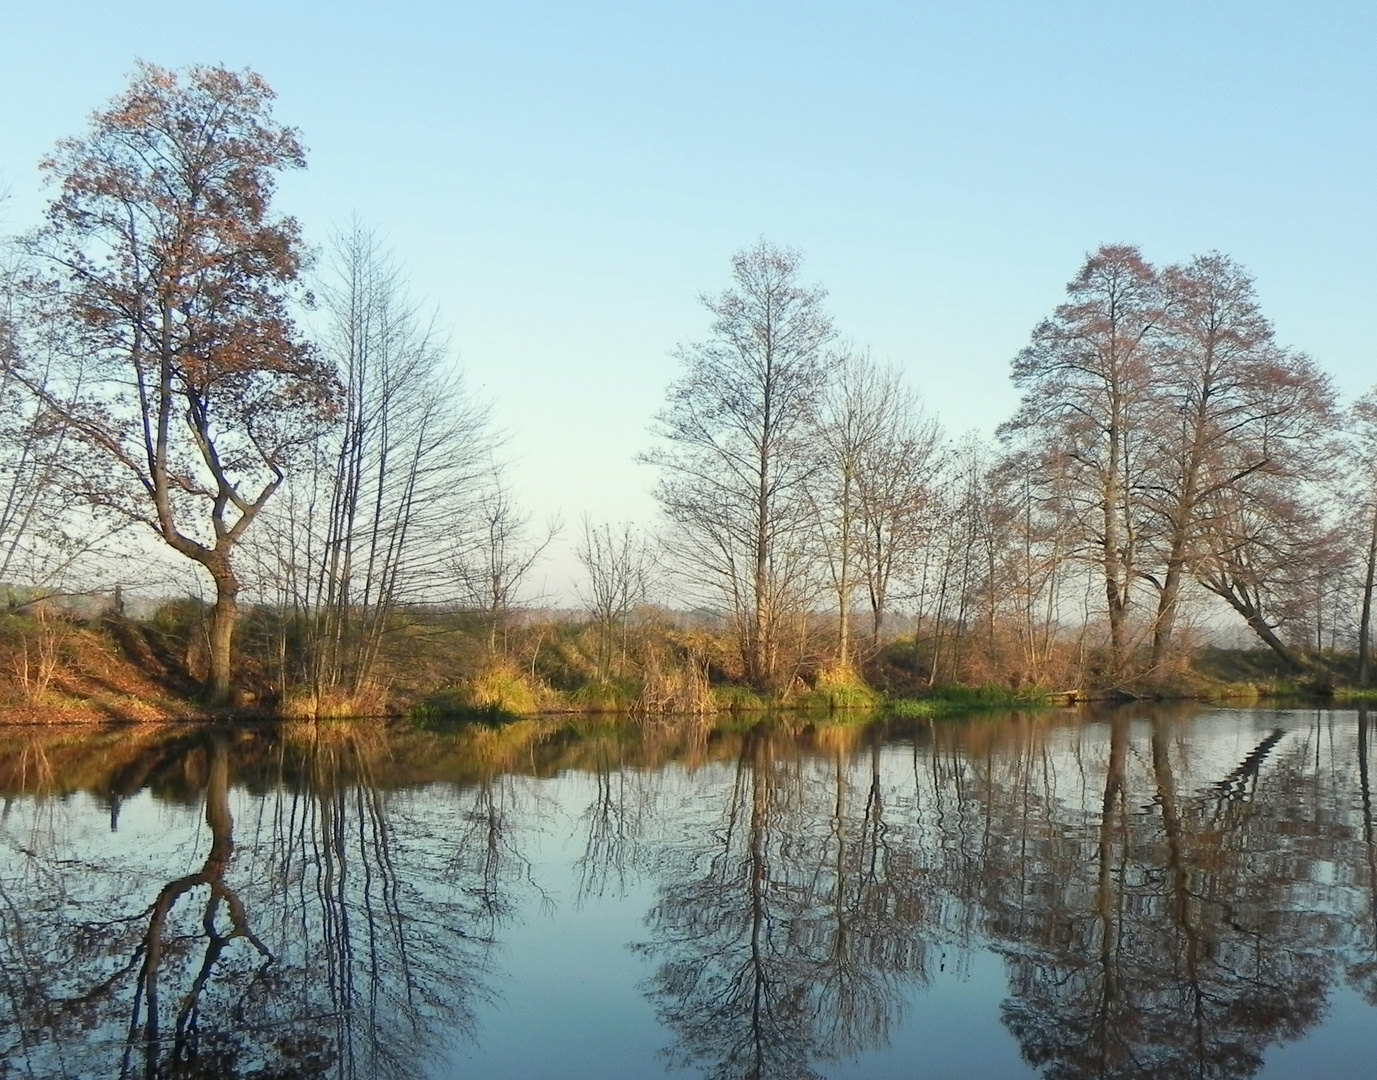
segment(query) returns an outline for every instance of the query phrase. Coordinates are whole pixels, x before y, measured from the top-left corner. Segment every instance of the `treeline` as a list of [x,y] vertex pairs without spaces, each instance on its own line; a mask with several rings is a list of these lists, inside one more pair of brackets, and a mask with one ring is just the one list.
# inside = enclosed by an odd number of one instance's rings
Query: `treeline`
[[513,499],[487,408],[464,383],[447,342],[376,235],[357,222],[337,234],[314,264],[299,223],[270,209],[277,175],[305,164],[298,133],[272,119],[272,90],[253,72],[140,66],[127,89],[41,164],[54,190],[44,223],[10,243],[0,285],[0,572],[16,608],[69,588],[148,585],[146,538],[156,536],[214,586],[204,631],[204,680],[213,701],[233,698],[237,629],[250,610],[254,669],[276,694],[381,707],[402,671],[438,639],[459,640],[433,678],[578,684],[654,711],[703,701],[710,683],[737,682],[770,696],[883,678],[909,688],[959,682],[1049,688],[1167,684],[1183,670],[1203,625],[1230,608],[1289,669],[1301,670],[1315,651],[1356,651],[1358,682],[1367,681],[1377,527],[1377,391],[1342,411],[1328,377],[1307,357],[1278,345],[1245,270],[1217,252],[1160,270],[1128,246],[1094,251],[1012,365],[1022,403],[992,441],[947,436],[900,373],[840,338],[820,287],[801,280],[799,253],[762,241],[733,258],[729,287],[706,299],[708,334],[676,351],[680,366],[643,459],[656,467],[664,527],[657,536],[583,518],[577,537],[582,624],[531,626],[527,582],[562,523],[535,524]]
[[912,619],[916,651],[931,681],[1009,681],[1043,686],[1167,682],[1180,670],[1194,641],[1190,616],[1210,619],[1222,600],[1292,672],[1304,668],[1306,651],[1357,649],[1359,682],[1368,678],[1377,510],[1377,390],[1341,412],[1330,380],[1309,357],[1278,345],[1246,270],[1216,252],[1158,271],[1132,246],[1104,246],[1087,257],[1058,308],[1036,327],[1011,369],[1023,399],[994,442],[945,439],[899,376],[837,340],[819,288],[799,282],[799,254],[761,242],[734,260],[732,288],[705,302],[714,320],[707,340],[679,350],[682,371],[658,420],[662,446],[646,457],[662,471],[657,493],[670,525],[667,542],[676,566],[730,612],[747,681],[769,688],[789,681],[802,648],[797,631],[824,596],[836,615],[835,662],[845,669],[854,657],[853,606],[865,611],[867,651],[880,647],[888,611],[899,605]]

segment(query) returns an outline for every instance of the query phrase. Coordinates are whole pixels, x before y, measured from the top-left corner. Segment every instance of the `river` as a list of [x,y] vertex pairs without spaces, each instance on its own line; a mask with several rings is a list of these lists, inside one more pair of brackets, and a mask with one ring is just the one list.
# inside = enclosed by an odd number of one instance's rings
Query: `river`
[[710,731],[691,721],[642,729],[553,718],[437,731],[369,724],[256,728],[5,729],[0,734],[0,1077],[644,1078],[653,1076],[791,1078],[1371,1077],[1377,1073],[1377,853],[1368,715],[1359,711],[1142,705],[1100,712],[1051,711],[948,721]]

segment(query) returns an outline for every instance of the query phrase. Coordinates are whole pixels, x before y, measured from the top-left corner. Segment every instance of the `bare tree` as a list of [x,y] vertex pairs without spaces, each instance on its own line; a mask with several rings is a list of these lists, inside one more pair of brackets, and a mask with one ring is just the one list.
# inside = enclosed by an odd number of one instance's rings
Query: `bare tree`
[[[1165,316],[1157,370],[1155,416],[1150,419],[1154,465],[1143,499],[1160,521],[1160,572],[1144,575],[1159,589],[1150,662],[1155,669],[1166,659],[1184,581],[1202,554],[1201,545],[1226,519],[1239,523],[1239,495],[1258,486],[1259,473],[1270,478],[1264,487],[1274,494],[1283,478],[1296,485],[1315,477],[1323,467],[1331,397],[1322,376],[1307,359],[1276,347],[1270,324],[1258,309],[1251,277],[1227,255],[1212,253],[1164,270]],[[1224,520],[1211,515],[1214,508],[1227,508]],[[1228,538],[1214,547],[1231,548]]]
[[32,584],[49,575],[38,568],[47,562],[54,548],[64,550],[69,538],[61,527],[66,511],[57,483],[64,431],[42,399],[28,392],[18,378],[21,373],[45,391],[50,383],[48,356],[35,349],[33,326],[25,323],[35,312],[20,310],[20,291],[14,265],[0,267],[0,582],[13,582],[17,576]]
[[992,632],[997,604],[995,576],[1000,537],[996,529],[996,507],[989,448],[972,432],[949,448],[940,482],[931,488],[931,515],[935,522],[926,540],[917,578],[915,647],[928,657],[928,683],[963,680],[976,631],[986,628],[986,648],[993,650]]
[[783,674],[779,646],[789,616],[800,608],[808,577],[808,533],[812,520],[806,486],[820,465],[810,438],[821,393],[827,382],[826,349],[834,334],[823,307],[823,288],[798,284],[800,253],[762,241],[733,257],[733,288],[701,301],[714,318],[708,340],[677,349],[682,374],[669,386],[667,403],[654,430],[666,443],[643,457],[661,470],[656,495],[672,527],[669,542],[672,554],[689,582],[724,603],[732,618],[747,682],[765,690],[779,685]]
[[853,597],[858,585],[855,567],[858,555],[860,526],[859,491],[867,450],[880,439],[890,386],[888,381],[865,354],[847,348],[835,357],[834,376],[822,399],[816,435],[825,455],[824,462],[807,488],[820,535],[822,559],[838,611],[837,665],[845,671],[852,663],[851,637]]
[[1158,443],[1156,475],[1146,497],[1162,521],[1162,575],[1152,578],[1159,588],[1151,660],[1154,670],[1165,660],[1176,618],[1181,589],[1203,519],[1202,507],[1210,498],[1262,465],[1255,456],[1234,462],[1223,450],[1222,441],[1247,442],[1263,411],[1259,385],[1274,351],[1271,328],[1257,307],[1251,278],[1228,257],[1215,253],[1167,269],[1162,276],[1167,296],[1157,418],[1152,438]]
[[231,647],[241,586],[233,555],[244,534],[282,483],[289,458],[333,407],[335,381],[295,330],[287,308],[305,256],[295,220],[270,215],[275,173],[305,165],[297,133],[272,121],[272,91],[256,73],[195,66],[181,73],[141,64],[127,89],[94,117],[88,135],[62,141],[41,167],[59,188],[43,227],[29,238],[30,251],[45,262],[81,362],[46,383],[21,369],[19,381],[68,426],[74,442],[68,483],[104,512],[148,526],[174,550],[201,565],[217,587],[210,632],[210,695],[218,702],[231,692]]
[[1031,343],[1014,359],[1012,378],[1025,393],[1017,414],[1000,429],[1006,439],[1017,438],[1039,461],[1043,476],[1065,476],[1079,527],[1077,552],[1102,580],[1110,637],[1109,674],[1115,679],[1126,675],[1132,642],[1128,613],[1141,582],[1144,514],[1140,496],[1147,460],[1142,423],[1151,407],[1151,338],[1161,319],[1158,277],[1134,246],[1108,245],[1091,254],[1067,288],[1068,300],[1034,330]]
[[876,436],[865,443],[860,456],[856,492],[860,528],[856,542],[860,575],[870,611],[870,648],[879,648],[892,592],[897,582],[910,577],[923,547],[931,537],[937,485],[944,462],[943,432],[935,420],[925,415],[919,397],[903,383],[896,370],[881,371],[871,386]]
[[1086,574],[1084,562],[1075,557],[1081,534],[1077,507],[1068,496],[1066,475],[1040,473],[1037,465],[1017,455],[989,460],[976,494],[964,501],[963,514],[974,514],[976,522],[965,531],[970,549],[963,556],[973,562],[970,638],[980,637],[984,644],[972,651],[963,677],[970,681],[1007,681],[1011,686],[1080,687],[1087,669],[1086,638],[1096,630],[1092,612],[1102,594],[1096,574]]
[[646,597],[648,578],[652,563],[650,550],[644,538],[634,531],[629,522],[616,531],[611,524],[595,525],[589,516],[583,517],[583,534],[576,552],[587,576],[586,583],[579,588],[579,595],[592,616],[598,639],[597,678],[606,679],[611,671],[617,631],[625,628],[625,621]]
[[1328,377],[1306,356],[1275,349],[1257,383],[1257,399],[1250,407],[1259,419],[1249,438],[1218,443],[1223,472],[1233,479],[1226,485],[1214,485],[1203,502],[1196,574],[1202,585],[1229,604],[1287,665],[1299,669],[1301,661],[1276,632],[1310,578],[1312,568],[1330,560],[1334,544],[1333,529],[1319,505],[1320,487],[1335,463],[1334,391]]
[[[98,577],[108,582],[109,541],[123,528],[121,522],[93,524],[87,507],[65,481],[73,437],[60,411],[47,404],[46,394],[63,394],[57,375],[69,350],[48,291],[34,287],[26,261],[9,245],[0,250],[0,582],[21,586],[30,601],[42,600],[80,584],[89,589]],[[80,363],[76,363],[76,385],[80,386]]]
[[452,552],[450,565],[464,599],[484,615],[487,623],[489,652],[497,653],[500,639],[505,652],[506,633],[512,612],[532,570],[563,526],[558,518],[548,519],[541,534],[533,534],[530,529],[531,516],[520,509],[499,469],[495,469],[491,486],[480,496],[457,524],[458,532]]
[[372,231],[355,222],[332,239],[328,272],[319,289],[329,318],[320,351],[332,364],[343,390],[339,421],[293,489],[286,531],[295,531],[294,543],[279,535],[271,539],[281,555],[300,553],[306,564],[296,596],[312,627],[312,685],[316,691],[338,688],[357,696],[371,683],[384,635],[399,607],[443,596],[450,582],[449,550],[454,522],[484,490],[493,443],[487,408],[470,394],[437,327],[408,296],[404,275]]
[[838,664],[846,669],[853,658],[853,594],[863,590],[870,612],[869,646],[877,649],[893,585],[911,570],[930,532],[935,483],[941,466],[942,431],[924,415],[918,396],[905,384],[898,369],[878,366],[864,353],[847,350],[837,356],[818,422],[818,441],[825,453],[824,464],[810,486],[829,586],[838,606]]
[[1364,527],[1360,600],[1361,610],[1358,632],[1358,685],[1366,686],[1370,677],[1371,655],[1371,635],[1374,588],[1377,584],[1377,387],[1366,393],[1352,408],[1350,426],[1356,440],[1355,468],[1356,490],[1361,493],[1359,505],[1360,519]]

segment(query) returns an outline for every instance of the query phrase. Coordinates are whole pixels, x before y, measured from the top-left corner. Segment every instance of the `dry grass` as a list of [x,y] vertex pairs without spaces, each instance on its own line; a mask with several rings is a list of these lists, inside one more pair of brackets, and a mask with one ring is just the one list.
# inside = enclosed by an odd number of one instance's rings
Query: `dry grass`
[[179,697],[180,686],[173,686],[128,652],[111,626],[104,623],[78,623],[58,617],[39,618],[8,614],[0,624],[0,710],[6,723],[77,724],[112,720],[154,722],[197,716],[201,710]]
[[632,707],[632,712],[639,716],[682,715],[703,715],[718,711],[709,683],[706,664],[691,655],[686,658],[675,657],[663,650],[651,648],[646,651],[642,672],[640,693]]
[[369,687],[357,695],[335,690],[318,691],[300,690],[289,692],[279,705],[277,711],[281,718],[291,721],[314,720],[335,720],[378,716],[385,712],[387,695],[376,687]]

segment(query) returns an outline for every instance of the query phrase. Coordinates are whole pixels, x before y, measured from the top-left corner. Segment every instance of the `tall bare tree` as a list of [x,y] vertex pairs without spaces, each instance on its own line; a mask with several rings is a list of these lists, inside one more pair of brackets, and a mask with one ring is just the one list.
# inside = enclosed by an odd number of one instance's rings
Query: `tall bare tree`
[[[1233,260],[1217,251],[1163,271],[1165,310],[1154,381],[1155,415],[1143,421],[1153,445],[1151,479],[1144,487],[1144,501],[1157,517],[1158,569],[1144,575],[1159,589],[1150,662],[1155,669],[1166,660],[1184,581],[1206,559],[1205,584],[1257,625],[1255,603],[1224,584],[1221,570],[1238,551],[1234,542],[1251,505],[1254,515],[1267,504],[1284,519],[1283,503],[1300,497],[1283,491],[1319,477],[1329,461],[1325,446],[1333,419],[1327,381],[1308,359],[1277,347],[1270,324],[1257,305],[1252,278]],[[1273,537],[1286,534],[1294,545],[1301,534],[1281,527],[1280,518]],[[1302,549],[1319,556],[1313,542]],[[1285,573],[1299,579],[1296,566]]]
[[798,608],[808,574],[807,532],[812,520],[806,486],[820,464],[810,438],[819,400],[827,381],[826,350],[833,337],[832,323],[823,308],[824,289],[799,283],[800,253],[762,241],[732,258],[733,287],[701,301],[713,317],[709,339],[676,350],[681,369],[654,428],[665,444],[644,456],[661,471],[656,495],[671,526],[670,549],[689,581],[724,604],[732,618],[747,681],[763,690],[777,686],[782,678],[781,641],[788,616]]
[[1110,638],[1109,668],[1112,679],[1126,675],[1133,640],[1128,614],[1141,584],[1144,511],[1140,497],[1148,460],[1142,423],[1151,407],[1152,337],[1162,319],[1158,276],[1134,246],[1107,245],[1092,253],[1067,288],[1067,301],[1034,330],[1030,344],[1013,360],[1012,378],[1024,394],[1016,415],[1000,429],[1007,439],[1019,438],[1047,477],[1062,476],[1079,525],[1078,554],[1101,578]]
[[[1266,464],[1261,444],[1246,450],[1266,416],[1265,384],[1275,353],[1271,327],[1258,308],[1251,278],[1227,256],[1212,253],[1163,272],[1166,300],[1163,347],[1160,354],[1157,411],[1151,437],[1158,444],[1156,470],[1145,497],[1162,521],[1161,573],[1152,579],[1159,587],[1150,666],[1157,669],[1166,657],[1193,551],[1204,522],[1203,507],[1211,498]],[[1229,444],[1243,453],[1228,453]]]
[[1361,563],[1362,573],[1358,635],[1358,682],[1361,687],[1368,685],[1371,663],[1371,637],[1374,591],[1377,586],[1377,387],[1368,391],[1352,408],[1350,426],[1355,437],[1356,451],[1354,456],[1355,488],[1361,494],[1358,506],[1363,529]]
[[822,559],[838,612],[837,666],[844,671],[851,667],[854,594],[858,586],[856,568],[861,530],[860,491],[867,454],[882,437],[894,381],[881,372],[865,354],[847,348],[838,354],[833,378],[821,402],[816,437],[826,457],[807,488],[819,528]]
[[838,607],[838,663],[844,668],[851,664],[853,652],[853,595],[863,591],[870,614],[869,647],[878,648],[893,586],[911,571],[922,547],[930,536],[937,479],[942,463],[940,426],[925,416],[919,399],[895,368],[878,366],[866,353],[848,350],[837,356],[818,422],[818,441],[826,457],[810,488],[821,533],[821,544],[829,585]]
[[142,63],[124,92],[93,117],[87,135],[62,141],[41,167],[58,187],[44,226],[29,238],[29,250],[44,261],[82,364],[47,383],[20,372],[28,390],[63,420],[86,454],[73,455],[70,484],[104,512],[145,524],[176,551],[202,566],[217,589],[210,630],[210,697],[221,702],[231,695],[231,649],[241,587],[233,552],[283,481],[289,458],[332,410],[336,382],[295,330],[288,308],[305,257],[297,223],[269,211],[276,173],[305,165],[298,134],[272,120],[272,91],[257,73],[199,66],[176,72]]
[[855,494],[859,513],[857,548],[859,575],[870,613],[870,649],[879,648],[895,585],[911,578],[921,551],[931,539],[937,488],[945,460],[943,432],[936,420],[927,416],[915,391],[904,385],[897,371],[884,370],[873,384],[873,407],[876,417],[876,437],[867,441],[861,453]]
[[494,447],[486,407],[469,393],[438,328],[408,296],[405,277],[373,231],[356,222],[335,236],[320,291],[328,318],[320,353],[332,364],[343,390],[339,422],[321,446],[308,481],[314,488],[315,522],[309,512],[294,523],[317,533],[309,549],[309,577],[301,594],[303,608],[313,624],[313,685],[317,691],[338,688],[356,696],[370,684],[383,639],[399,607],[447,595],[451,581],[449,559],[454,523],[487,488],[489,457]]

